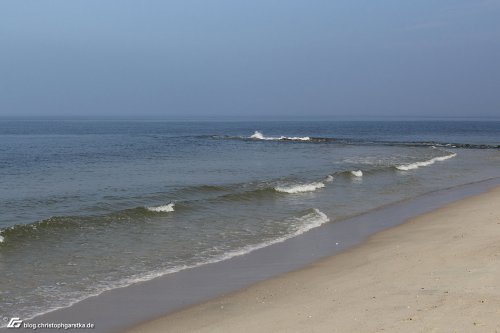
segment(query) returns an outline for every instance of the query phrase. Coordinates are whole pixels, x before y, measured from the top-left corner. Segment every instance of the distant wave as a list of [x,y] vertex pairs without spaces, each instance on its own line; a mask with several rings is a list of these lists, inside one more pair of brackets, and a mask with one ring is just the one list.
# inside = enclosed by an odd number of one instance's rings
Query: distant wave
[[201,136],[202,137],[208,137],[214,139],[250,140],[275,141],[288,142],[286,141],[297,142],[320,143],[327,143],[347,145],[389,146],[416,147],[431,147],[431,146],[443,148],[481,149],[500,149],[500,145],[475,143],[455,143],[432,141],[398,141],[376,140],[353,138],[316,137],[311,136],[297,137],[288,137],[284,136],[274,137],[265,136],[261,131],[255,131],[250,137],[242,136],[215,135]]
[[327,175],[324,180],[326,182],[332,182],[334,179],[335,178],[331,175]]
[[354,145],[376,145],[385,146],[418,147],[450,148],[473,149],[500,149],[500,145],[487,144],[471,143],[455,143],[432,141],[398,141],[374,140],[352,139],[340,139],[337,141],[344,143]]
[[363,176],[363,172],[360,170],[354,170],[350,172],[352,176],[358,177],[362,177]]
[[444,156],[437,157],[424,161],[412,163],[409,164],[396,166],[396,169],[403,171],[413,170],[419,168],[419,167],[423,167],[431,165],[437,162],[444,161],[452,158],[456,156],[458,154],[454,153],[453,153],[448,155]]
[[172,212],[174,211],[175,203],[172,203],[172,202],[165,205],[158,206],[154,207],[147,207],[146,209],[153,212]]
[[296,193],[311,192],[317,190],[317,189],[325,187],[325,184],[321,182],[313,182],[315,183],[304,184],[300,184],[284,186],[276,186],[274,189],[279,192],[294,194]]
[[312,139],[309,137],[288,137],[284,136],[276,137],[268,137],[264,136],[261,132],[255,130],[254,134],[249,137],[251,139],[262,140],[289,141],[309,141]]
[[261,131],[256,131],[250,136],[238,136],[222,135],[218,135],[198,136],[201,138],[208,138],[222,140],[241,140],[248,141],[246,140],[257,141],[269,141],[292,142],[298,142],[321,143],[350,143],[350,140],[339,139],[335,138],[323,137],[312,137],[306,136],[302,137],[292,136],[279,136],[274,137],[270,136],[265,136]]
[[431,141],[430,142],[426,141],[395,142],[382,141],[374,143],[379,143],[384,145],[397,146],[413,146],[417,147],[424,146],[438,148],[452,148],[473,149],[500,149],[500,145],[487,144],[471,143],[451,143]]

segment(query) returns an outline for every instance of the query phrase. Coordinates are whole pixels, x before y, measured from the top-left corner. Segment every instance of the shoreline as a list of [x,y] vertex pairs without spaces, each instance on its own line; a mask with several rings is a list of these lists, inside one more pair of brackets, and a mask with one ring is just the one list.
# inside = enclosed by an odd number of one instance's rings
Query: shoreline
[[303,268],[256,283],[246,288],[133,327],[125,332],[129,333],[170,331],[223,332],[245,331],[274,332],[355,332],[396,331],[400,332],[461,331],[496,331],[500,329],[498,318],[500,314],[500,207],[494,205],[500,201],[500,185],[484,193],[462,199],[412,218],[400,225],[375,233],[361,244],[335,255],[321,259]]
[[[426,194],[407,200],[387,205],[355,217],[321,226],[299,236],[254,251],[247,254],[219,262],[207,264],[125,287],[110,290],[76,303],[69,307],[55,310],[27,321],[31,323],[44,322],[94,322],[96,326],[93,332],[121,332],[140,323],[146,323],[168,314],[172,314],[203,304],[223,295],[247,288],[261,281],[266,281],[282,274],[299,270],[327,257],[339,255],[355,248],[373,234],[400,224],[407,219],[423,214],[451,202],[484,192],[500,184],[500,178],[494,178],[471,184],[467,184]],[[0,327],[0,331],[7,330]]]

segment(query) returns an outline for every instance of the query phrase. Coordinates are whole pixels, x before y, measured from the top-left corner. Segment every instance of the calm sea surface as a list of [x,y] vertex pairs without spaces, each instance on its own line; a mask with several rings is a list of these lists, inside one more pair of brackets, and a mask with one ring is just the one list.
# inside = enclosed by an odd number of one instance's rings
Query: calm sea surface
[[[0,315],[25,319],[72,303],[103,291],[210,262],[222,260],[289,238],[326,223],[331,223],[397,201],[440,189],[500,176],[500,122],[205,122],[123,121],[4,121],[0,122]],[[5,318],[0,318],[0,327],[6,324]]]

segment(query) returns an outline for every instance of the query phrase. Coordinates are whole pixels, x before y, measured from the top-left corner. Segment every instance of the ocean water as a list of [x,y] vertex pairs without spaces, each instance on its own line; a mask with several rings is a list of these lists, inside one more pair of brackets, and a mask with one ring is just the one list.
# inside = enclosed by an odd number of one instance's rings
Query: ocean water
[[188,268],[237,256],[305,232],[387,204],[441,189],[500,176],[500,122],[230,122],[102,121],[24,121],[2,120],[0,124],[0,315],[0,326],[4,326],[8,317],[29,318],[73,303],[101,292]]

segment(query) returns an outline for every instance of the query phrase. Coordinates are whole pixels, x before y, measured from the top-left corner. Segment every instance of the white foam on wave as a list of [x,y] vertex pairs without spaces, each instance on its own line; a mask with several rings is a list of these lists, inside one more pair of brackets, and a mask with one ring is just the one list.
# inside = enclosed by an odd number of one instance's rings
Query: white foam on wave
[[253,245],[249,245],[241,248],[237,250],[230,251],[215,258],[205,263],[211,263],[220,261],[230,259],[234,257],[244,255],[259,249],[278,243],[284,242],[284,241],[302,234],[312,229],[320,226],[330,221],[327,215],[322,212],[317,208],[313,208],[311,212],[297,218],[294,218],[295,222],[298,222],[300,225],[297,230],[287,235],[264,242]]
[[288,140],[303,141],[307,141],[311,140],[310,137],[286,137],[282,136],[281,138],[280,136],[280,140],[286,140],[284,139]]
[[289,236],[288,238],[301,234],[312,229],[320,226],[325,223],[329,222],[330,220],[327,215],[316,208],[313,208],[313,212],[312,212],[301,217],[300,219],[302,222],[306,222],[302,227],[293,234],[293,236]]
[[262,140],[284,140],[303,141],[309,141],[310,139],[310,137],[288,137],[284,136],[276,137],[267,137],[262,134],[263,133],[259,131],[255,131],[254,134],[249,137],[249,138],[253,139]]
[[433,158],[429,160],[404,165],[396,166],[396,169],[403,171],[418,169],[419,167],[423,167],[431,165],[437,162],[444,161],[454,157],[458,154],[454,153],[453,153],[448,155]]
[[[170,269],[165,272],[172,273],[189,268],[192,268],[233,258],[239,256],[247,254],[254,251],[274,244],[283,242],[288,239],[298,236],[314,228],[316,228],[330,221],[329,217],[318,209],[314,207],[311,212],[299,217],[292,218],[296,222],[298,222],[299,226],[295,231],[289,234],[267,241],[252,245],[248,245],[236,250],[229,251],[198,264],[187,266],[181,266],[178,270]],[[164,273],[155,275],[154,277],[166,274]],[[153,278],[150,275],[148,279]],[[133,281],[137,283],[141,281]]]
[[[261,132],[257,131],[255,131],[253,135],[250,136],[250,138],[254,139],[265,140],[270,138],[265,138]],[[270,139],[272,139],[271,137]]]
[[175,203],[172,203],[172,202],[165,205],[158,206],[154,207],[147,207],[148,210],[154,212],[172,212],[174,211]]
[[292,194],[296,193],[311,192],[317,190],[317,189],[325,187],[325,184],[321,182],[314,182],[314,183],[283,186],[276,186],[274,189],[279,192],[288,193]]
[[331,175],[327,175],[327,176],[324,181],[327,182],[332,182],[334,179],[335,178]]
[[4,238],[1,234],[0,237],[0,243],[4,242]]
[[361,177],[363,176],[363,172],[360,170],[353,170],[352,172],[351,170],[351,175],[357,177]]

